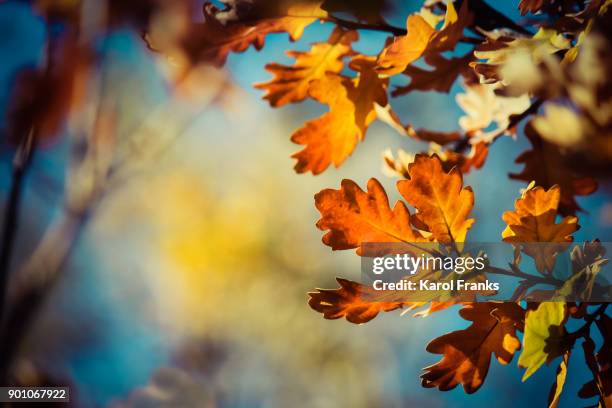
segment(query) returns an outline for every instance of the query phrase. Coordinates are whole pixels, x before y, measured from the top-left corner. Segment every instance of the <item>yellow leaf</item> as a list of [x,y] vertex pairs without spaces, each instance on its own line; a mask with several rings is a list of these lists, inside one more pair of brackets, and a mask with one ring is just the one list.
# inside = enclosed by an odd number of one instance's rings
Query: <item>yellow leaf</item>
[[342,58],[351,53],[350,44],[358,39],[358,34],[353,31],[347,32],[337,28],[332,34],[327,42],[314,44],[308,52],[288,51],[286,54],[296,59],[294,66],[288,66],[275,63],[267,64],[265,68],[275,76],[270,82],[255,84],[256,88],[268,91],[263,98],[269,101],[271,106],[278,107],[291,103],[299,102],[305,99],[308,95],[309,88],[312,81],[324,77],[327,72],[340,73],[343,68]]
[[548,406],[550,408],[557,408],[563,388],[566,380],[568,368],[569,359],[570,355],[570,350],[568,350],[563,354],[563,358],[557,370],[555,382],[552,387],[549,395]]
[[544,364],[561,355],[568,347],[565,337],[566,333],[564,325],[566,314],[566,307],[564,302],[541,302],[537,309],[528,311],[526,315],[523,342],[523,350],[518,361],[519,366],[527,369],[522,379],[524,381],[528,378],[539,368]]

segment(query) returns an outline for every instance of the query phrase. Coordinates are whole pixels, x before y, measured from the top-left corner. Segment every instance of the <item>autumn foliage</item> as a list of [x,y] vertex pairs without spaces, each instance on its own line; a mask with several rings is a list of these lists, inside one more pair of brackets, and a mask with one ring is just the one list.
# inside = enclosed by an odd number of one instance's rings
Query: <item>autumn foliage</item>
[[[206,2],[198,18],[193,18],[193,4],[188,0],[148,1],[130,8],[111,1],[108,25],[128,21],[137,26],[150,49],[174,61],[181,71],[174,79],[180,84],[197,65],[223,66],[230,54],[264,47],[269,33],[286,33],[292,42],[302,39],[309,24],[322,23],[334,27],[328,39],[314,43],[306,51],[286,50],[290,65],[271,62],[264,66],[271,77],[254,85],[273,109],[311,99],[327,109],[320,117],[309,118],[288,137],[299,147],[293,155],[296,172],[316,175],[345,163],[366,137],[372,123],[379,120],[394,129],[400,137],[423,142],[423,150],[413,155],[403,151],[385,156],[384,167],[399,179],[395,185],[401,199],[391,204],[382,183],[372,177],[364,187],[349,179],[314,195],[323,244],[334,250],[355,250],[360,257],[363,242],[449,244],[459,256],[475,222],[487,222],[473,216],[480,199],[462,177],[470,171],[481,171],[497,141],[503,138],[527,138],[531,147],[514,159],[523,169],[507,177],[525,183],[519,197],[498,214],[506,224],[498,239],[516,246],[515,258],[509,269],[491,268],[486,272],[507,274],[522,280],[510,302],[478,302],[476,298],[452,302],[436,295],[426,301],[408,302],[390,293],[375,293],[360,283],[337,277],[339,287],[309,292],[309,306],[327,319],[345,319],[354,324],[366,323],[382,313],[404,308],[426,317],[453,306],[470,326],[435,338],[425,348],[441,360],[423,369],[422,386],[446,391],[461,385],[467,394],[476,392],[485,383],[493,357],[501,364],[511,364],[515,354],[526,379],[543,365],[554,361],[558,367],[549,398],[551,408],[558,405],[568,371],[568,360],[583,356],[591,372],[579,394],[583,398],[598,397],[599,407],[612,407],[612,320],[606,313],[607,304],[583,304],[562,301],[538,303],[529,300],[536,283],[547,283],[553,296],[573,290],[552,277],[556,254],[570,247],[582,214],[576,198],[596,193],[596,177],[608,173],[612,162],[612,53],[612,2],[604,0],[521,0],[515,5],[526,18],[515,22],[482,0],[426,1],[418,11],[405,16],[403,27],[389,25],[383,16],[391,10],[384,1],[306,0],[236,0],[219,3]],[[19,144],[30,127],[34,127],[38,139],[46,141],[79,100],[80,81],[94,57],[69,32],[58,40],[64,53],[69,51],[80,62],[35,73],[25,82],[36,89],[16,93],[56,95],[17,104],[12,120],[14,143]],[[449,93],[456,83],[464,88],[455,100],[465,113],[453,131],[415,127],[392,107],[396,99],[413,92]],[[607,260],[596,236],[590,244],[571,248],[572,273],[576,280],[595,279],[596,272]],[[33,3],[44,17],[77,27],[79,2],[43,1]],[[363,30],[384,31],[390,36],[372,56],[355,51]],[[172,22],[160,32],[154,26],[169,15]],[[592,336],[596,329],[604,341],[597,351]],[[535,263],[534,271],[523,271],[525,256]],[[521,243],[554,243],[539,250]],[[581,324],[574,332],[567,328],[569,320]],[[404,85],[391,85],[391,80],[401,79]],[[61,93],[51,91],[61,85]]]

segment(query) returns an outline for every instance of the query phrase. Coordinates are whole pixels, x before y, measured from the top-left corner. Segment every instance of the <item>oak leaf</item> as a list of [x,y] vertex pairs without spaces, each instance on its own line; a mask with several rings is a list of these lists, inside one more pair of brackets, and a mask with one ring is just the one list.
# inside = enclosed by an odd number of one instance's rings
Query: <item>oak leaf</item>
[[428,388],[437,387],[442,391],[450,390],[461,384],[468,394],[476,392],[482,385],[488,372],[492,352],[500,363],[508,364],[520,346],[516,331],[521,329],[524,311],[517,303],[510,303],[480,302],[466,305],[459,313],[464,319],[473,322],[467,329],[451,332],[435,339],[427,345],[427,351],[436,354],[443,354],[442,360],[435,364],[427,367],[421,377],[423,386]]
[[318,289],[314,292],[309,293],[309,306],[314,310],[322,314],[327,319],[336,319],[344,317],[351,323],[360,324],[365,323],[373,319],[381,312],[387,312],[402,308],[408,311],[415,310],[427,304],[427,307],[418,311],[414,315],[420,317],[424,317],[452,306],[458,302],[454,301],[407,301],[407,297],[400,291],[378,291],[368,286],[341,278],[335,278],[341,287],[334,289]]
[[[207,62],[217,66],[222,66],[225,62],[229,53],[234,52],[238,53],[246,51],[251,45],[259,51],[264,45],[267,34],[287,32],[292,41],[296,41],[301,37],[305,27],[318,19],[328,15],[318,6],[317,2],[293,3],[289,2],[285,8],[280,8],[270,15],[258,15],[252,19],[221,22],[217,17],[221,11],[210,3],[205,4],[204,11],[205,22],[192,24],[185,28],[179,41],[180,45],[192,63]],[[150,48],[157,49],[155,43],[149,43]]]
[[388,102],[386,92],[388,80],[380,78],[374,70],[375,62],[373,57],[358,56],[352,60],[349,66],[360,74],[353,79],[336,74],[328,73],[322,78],[311,82],[309,88],[309,93],[312,98],[329,106],[329,111],[320,118],[309,121],[292,135],[291,139],[294,143],[306,145],[304,149],[292,155],[297,161],[294,169],[299,173],[310,171],[315,175],[323,172],[332,162],[336,168],[351,154],[359,141],[363,140],[368,127],[376,118],[376,106],[386,106]]
[[564,325],[567,317],[566,310],[566,306],[564,302],[541,302],[535,310],[528,310],[526,314],[523,342],[523,350],[519,356],[518,365],[526,370],[522,378],[523,382],[545,363],[547,363],[566,352],[571,345],[566,338],[566,331]]
[[428,230],[437,241],[443,243],[464,242],[468,231],[472,225],[475,219],[467,219],[474,205],[474,195],[470,187],[463,187],[462,174],[454,167],[449,173],[444,170],[441,160],[437,155],[429,156],[420,154],[416,156],[414,163],[408,166],[409,180],[400,180],[397,184],[398,190],[409,204],[417,209],[416,219],[422,224],[427,225]]
[[402,72],[407,66],[421,57],[427,48],[427,46],[435,30],[424,18],[417,14],[413,14],[408,17],[406,22],[407,30],[407,34],[401,37],[397,37],[383,49],[378,58],[378,73],[386,75],[394,75]]
[[279,107],[291,103],[300,102],[307,97],[310,84],[313,80],[322,78],[327,72],[340,73],[343,68],[342,58],[352,52],[350,44],[358,39],[358,33],[354,31],[349,32],[336,28],[327,42],[314,44],[308,52],[288,51],[287,55],[296,59],[294,65],[288,66],[275,63],[268,64],[264,67],[275,76],[270,82],[256,84],[254,87],[268,91],[263,99],[267,99],[272,107]]
[[322,172],[332,163],[337,167],[350,155],[363,136],[362,132],[355,122],[355,106],[348,93],[355,89],[350,78],[337,75],[327,74],[324,78],[311,82],[309,89],[309,95],[318,101],[329,105],[329,111],[319,118],[309,121],[291,136],[292,142],[307,146],[291,156],[297,160],[295,167],[296,172],[301,173],[309,171],[316,175]]
[[350,180],[343,180],[340,190],[326,189],[315,195],[315,205],[321,214],[321,218],[317,223],[317,227],[323,231],[328,231],[323,237],[323,243],[335,250],[359,248],[362,242],[403,242],[412,243],[424,240],[421,234],[411,227],[409,210],[403,202],[398,201],[392,210],[389,204],[388,197],[383,187],[377,180],[372,178],[368,183],[367,192],[362,191],[357,184]]
[[463,33],[464,28],[472,24],[473,18],[473,14],[469,8],[468,1],[463,1],[458,14],[452,2],[448,2],[447,5],[445,17],[443,25],[440,30],[433,35],[428,46],[427,52],[440,52],[453,50],[461,38]]
[[310,292],[309,306],[316,311],[323,314],[324,318],[329,319],[336,319],[344,317],[351,323],[359,324],[368,322],[377,316],[380,311],[386,312],[398,309],[411,304],[401,301],[380,301],[372,300],[374,296],[379,296],[379,294],[371,294],[366,297],[366,291],[374,291],[373,289],[359,283],[340,278],[336,278],[341,287],[337,289],[317,289],[317,292]]
[[439,52],[452,50],[460,39],[464,28],[471,23],[471,14],[465,1],[458,15],[452,2],[448,2],[443,27],[438,31],[422,16],[418,14],[409,15],[406,22],[407,34],[400,37],[396,37],[384,47],[378,58],[378,73],[386,75],[395,75],[402,72],[413,62],[420,58],[426,52]]
[[37,142],[49,142],[57,135],[73,110],[77,109],[85,96],[88,83],[93,73],[93,55],[81,47],[76,36],[68,32],[55,38],[48,69],[43,70],[37,68],[25,69],[18,74],[13,88],[10,92],[10,103],[6,111],[7,130],[9,141],[18,145],[32,130]]
[[566,248],[567,244],[573,240],[571,235],[579,228],[577,218],[573,216],[568,216],[562,219],[560,223],[556,224],[557,211],[559,206],[561,193],[559,186],[554,186],[545,191],[542,187],[528,188],[521,197],[515,201],[515,211],[507,211],[501,216],[507,225],[502,235],[504,241],[514,243],[532,243],[536,242],[553,243],[560,243],[560,245],[522,246],[523,251],[534,259],[538,271],[551,273],[554,267],[556,254]]

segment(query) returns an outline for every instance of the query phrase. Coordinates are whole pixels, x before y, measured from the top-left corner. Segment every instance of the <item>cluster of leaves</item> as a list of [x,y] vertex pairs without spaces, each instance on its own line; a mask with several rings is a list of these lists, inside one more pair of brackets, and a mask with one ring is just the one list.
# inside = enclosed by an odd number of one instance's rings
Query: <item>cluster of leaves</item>
[[[509,177],[531,183],[516,202],[514,210],[502,214],[507,225],[501,239],[517,245],[516,258],[509,271],[489,266],[488,273],[503,273],[522,279],[512,302],[475,302],[475,298],[450,301],[439,294],[418,302],[407,302],[392,293],[376,293],[359,283],[338,278],[338,289],[320,289],[310,294],[310,306],[330,320],[344,317],[352,323],[365,323],[383,312],[406,308],[425,316],[460,302],[460,316],[472,323],[468,328],[443,335],[429,343],[427,351],[444,356],[439,362],[424,369],[422,385],[448,391],[461,384],[468,394],[477,391],[485,380],[493,352],[501,364],[508,364],[523,345],[518,364],[526,369],[525,379],[546,362],[562,357],[548,403],[556,407],[567,373],[568,360],[575,342],[582,338],[585,358],[595,377],[580,390],[580,397],[600,396],[600,406],[610,406],[612,399],[610,371],[610,319],[605,313],[605,306],[562,302],[527,302],[537,283],[551,284],[553,296],[573,289],[551,276],[556,254],[568,246],[578,225],[576,196],[592,194],[597,188],[591,171],[610,163],[610,83],[606,73],[610,67],[609,1],[520,1],[520,13],[536,13],[536,22],[520,26],[480,0],[429,2],[419,11],[406,17],[406,28],[390,26],[382,17],[386,6],[381,2],[280,1],[271,6],[268,1],[227,1],[224,10],[207,3],[203,22],[182,27],[174,44],[162,44],[149,38],[149,46],[192,64],[204,62],[222,65],[229,53],[261,48],[268,33],[287,32],[292,40],[299,39],[307,25],[317,20],[336,25],[328,40],[313,44],[308,51],[287,51],[295,61],[292,65],[272,63],[265,66],[274,78],[254,86],[265,91],[264,99],[276,108],[310,98],[328,107],[326,114],[306,122],[290,139],[303,148],[294,154],[296,172],[318,174],[332,165],[339,167],[365,137],[369,126],[375,119],[388,123],[402,136],[430,143],[429,151],[413,156],[400,151],[400,161],[387,156],[385,166],[401,178],[396,187],[404,200],[391,207],[381,183],[371,178],[365,192],[351,180],[343,180],[340,190],[326,189],[314,196],[321,217],[316,226],[326,232],[322,242],[335,250],[358,249],[365,242],[441,243],[453,245],[458,255],[475,220],[469,217],[475,201],[472,189],[463,186],[462,173],[483,167],[492,143],[506,135],[515,135],[520,121],[531,118],[524,131],[533,146],[515,160],[525,166],[522,172]],[[391,106],[391,99],[414,91],[447,92],[460,78],[466,91],[456,99],[467,114],[459,120],[460,131],[443,132],[406,125]],[[601,244],[596,241],[572,251],[574,283],[606,262]],[[364,28],[392,33],[377,55],[363,55],[352,48]],[[520,271],[521,255],[532,257],[538,275]],[[598,353],[589,334],[594,322],[605,339]],[[565,328],[569,319],[584,320],[583,328],[571,333]],[[390,77],[404,76],[410,83],[390,90]],[[559,243],[540,250],[521,246],[521,242]],[[572,165],[576,157],[588,156],[591,167]],[[469,50],[460,56],[454,51],[459,43]],[[339,17],[338,11],[349,12],[351,19]],[[429,68],[413,65],[422,60]]]
[[[574,344],[581,338],[585,359],[594,376],[579,392],[582,397],[598,396],[600,406],[612,406],[612,326],[605,305],[527,302],[535,284],[548,283],[561,294],[570,289],[550,275],[557,249],[537,251],[519,246],[519,242],[547,242],[567,246],[578,227],[576,196],[592,194],[597,188],[592,174],[606,172],[612,159],[612,86],[608,73],[612,68],[611,48],[612,4],[609,0],[523,0],[517,5],[522,14],[533,14],[520,25],[481,0],[427,1],[419,11],[407,16],[405,27],[391,26],[383,17],[389,6],[383,1],[315,0],[231,0],[205,3],[201,15],[194,19],[193,0],[141,0],[133,2],[109,1],[105,16],[97,18],[104,29],[127,21],[143,31],[148,47],[164,54],[186,70],[204,64],[223,66],[229,54],[263,48],[267,34],[285,32],[293,42],[301,38],[307,26],[317,21],[335,26],[328,40],[313,44],[309,51],[288,51],[294,65],[267,64],[272,80],[254,85],[265,92],[264,98],[274,108],[311,99],[329,107],[324,115],[308,121],[290,137],[302,149],[294,154],[296,172],[317,174],[345,162],[365,136],[375,119],[387,123],[402,137],[429,143],[424,152],[413,156],[400,150],[398,161],[389,155],[384,161],[389,171],[401,178],[396,187],[403,198],[392,209],[382,185],[372,178],[365,191],[349,179],[342,182],[340,190],[324,189],[314,199],[321,216],[317,226],[326,233],[322,242],[336,250],[359,249],[363,242],[439,243],[452,245],[458,255],[475,220],[469,217],[475,203],[472,189],[463,186],[462,174],[482,168],[494,143],[504,136],[516,136],[519,123],[528,119],[524,132],[533,147],[516,158],[525,168],[509,177],[531,183],[509,212],[502,214],[507,226],[501,239],[517,245],[516,258],[509,271],[489,266],[488,272],[509,274],[523,280],[512,303],[480,302],[462,298],[460,315],[472,325],[432,340],[426,350],[444,356],[422,374],[423,386],[449,390],[461,384],[469,394],[478,390],[485,379],[493,352],[501,364],[508,364],[523,344],[519,365],[526,368],[525,379],[546,362],[562,357],[549,400],[551,406],[557,406],[567,372],[567,366]],[[61,120],[79,100],[79,79],[87,75],[92,49],[83,50],[76,34],[96,36],[96,26],[82,33],[82,1],[38,0],[32,4],[50,21],[59,21],[67,27],[53,44],[66,52],[51,69],[34,71],[18,86],[11,122],[16,140],[22,140],[34,123],[38,139],[57,130]],[[406,302],[389,294],[372,294],[361,284],[338,278],[339,288],[310,293],[310,306],[330,320],[344,317],[355,324],[370,321],[380,312],[404,308],[421,309],[417,314],[428,315],[453,305],[438,294],[421,302]],[[458,80],[466,90],[456,98],[466,114],[459,121],[459,130],[450,132],[416,128],[400,118],[392,106],[392,99],[415,91],[448,93]],[[597,240],[572,251],[574,282],[592,278],[606,259]],[[376,55],[364,55],[353,49],[361,30],[379,30],[392,35]],[[535,259],[536,275],[520,271],[521,255]],[[597,353],[590,332],[595,325],[605,340]],[[568,319],[583,320],[583,327],[572,333],[566,329]],[[409,83],[390,89],[391,78],[406,79]]]

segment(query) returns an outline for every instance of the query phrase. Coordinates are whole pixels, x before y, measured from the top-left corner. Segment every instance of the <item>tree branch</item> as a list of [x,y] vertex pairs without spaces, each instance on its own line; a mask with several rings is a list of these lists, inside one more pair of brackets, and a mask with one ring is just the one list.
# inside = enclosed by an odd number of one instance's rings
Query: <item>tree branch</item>
[[[372,24],[352,21],[331,15],[322,19],[322,20],[333,23],[344,28],[354,30],[369,30],[374,31],[387,32],[396,36],[403,36],[407,34],[407,29],[395,26],[385,23]],[[472,44],[479,44],[484,40],[476,37],[462,36],[460,42]]]
[[2,240],[0,246],[0,324],[4,315],[6,293],[10,271],[11,260],[19,221],[20,205],[23,189],[23,182],[26,171],[31,161],[35,148],[35,132],[33,127],[30,132],[22,139],[13,159],[11,185],[9,194],[4,213]]

